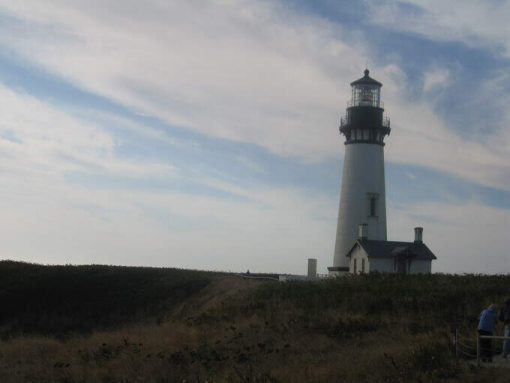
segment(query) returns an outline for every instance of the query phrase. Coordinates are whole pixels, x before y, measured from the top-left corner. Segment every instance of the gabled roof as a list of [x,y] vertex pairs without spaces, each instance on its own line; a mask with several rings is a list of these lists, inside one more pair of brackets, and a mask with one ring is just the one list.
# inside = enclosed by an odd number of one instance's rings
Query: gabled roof
[[374,85],[380,87],[382,87],[382,83],[379,82],[369,76],[369,70],[367,69],[365,69],[364,73],[364,77],[361,78],[355,81],[350,84],[351,86],[358,85]]
[[417,260],[430,260],[437,259],[430,249],[422,242],[412,242],[390,241],[371,240],[365,239],[358,239],[346,256],[350,256],[357,245],[361,246],[370,258],[392,258],[401,255],[408,255]]

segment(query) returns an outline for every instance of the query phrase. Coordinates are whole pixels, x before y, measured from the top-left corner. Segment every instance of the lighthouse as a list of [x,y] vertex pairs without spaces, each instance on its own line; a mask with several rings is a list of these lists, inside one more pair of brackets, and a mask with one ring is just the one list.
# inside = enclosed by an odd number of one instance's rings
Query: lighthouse
[[391,131],[389,118],[384,117],[384,109],[381,100],[381,90],[382,84],[369,76],[369,70],[365,69],[363,77],[351,83],[352,93],[345,115],[341,119],[339,131],[345,138],[345,149],[341,190],[337,227],[333,266],[328,268],[330,275],[340,275],[348,273],[352,268],[348,254],[359,237],[368,240],[387,241],[384,154],[384,139]]

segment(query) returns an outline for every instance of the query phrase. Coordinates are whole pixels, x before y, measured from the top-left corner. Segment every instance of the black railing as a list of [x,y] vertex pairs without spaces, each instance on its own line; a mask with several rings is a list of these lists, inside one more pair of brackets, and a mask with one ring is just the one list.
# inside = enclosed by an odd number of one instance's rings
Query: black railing
[[[348,115],[343,115],[345,116],[341,116],[340,127],[342,127],[346,126],[350,124],[349,117]],[[390,129],[390,118],[388,117],[383,117],[382,126],[384,128]]]
[[378,107],[384,109],[384,102],[382,101],[377,102],[376,100],[368,100],[370,101],[364,100],[350,100],[348,101],[347,102],[347,107],[363,106]]

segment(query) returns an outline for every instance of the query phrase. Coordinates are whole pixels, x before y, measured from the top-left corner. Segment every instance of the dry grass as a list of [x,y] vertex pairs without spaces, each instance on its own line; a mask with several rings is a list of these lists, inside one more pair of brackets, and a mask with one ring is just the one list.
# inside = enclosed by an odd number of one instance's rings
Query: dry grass
[[183,382],[243,382],[332,382],[341,380],[345,382],[381,382],[409,375],[404,362],[412,345],[430,341],[430,336],[413,336],[406,334],[378,334],[344,342],[335,341],[324,335],[302,332],[281,334],[254,318],[250,320],[234,321],[227,327],[169,322],[158,326],[132,327],[110,332],[100,332],[88,337],[75,337],[62,341],[46,338],[23,338],[0,343],[0,382],[26,382]]
[[393,382],[469,382],[490,381],[494,383],[506,382],[504,372],[493,370],[472,370],[453,359],[448,349],[450,341],[448,331],[440,326],[415,330],[416,317],[390,314],[367,316],[335,307],[308,312],[290,299],[254,293],[262,282],[231,277],[217,278],[205,288],[167,314],[166,320],[159,324],[130,325],[110,331],[98,331],[89,336],[72,335],[62,340],[35,336],[14,338],[0,343],[0,383],[37,382],[129,383],[142,382],[368,382],[372,383]]

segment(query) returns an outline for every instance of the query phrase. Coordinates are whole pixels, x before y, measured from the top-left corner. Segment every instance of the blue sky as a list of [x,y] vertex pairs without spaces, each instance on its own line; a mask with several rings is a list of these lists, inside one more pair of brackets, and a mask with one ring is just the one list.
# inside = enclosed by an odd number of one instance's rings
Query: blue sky
[[388,240],[413,240],[413,226],[424,226],[424,241],[439,256],[432,269],[439,272],[507,273],[510,269],[507,234],[510,224],[510,84],[509,1],[464,1],[462,7],[451,1],[260,1],[228,0],[186,2],[178,1],[29,1],[0,1],[0,225],[2,257],[42,263],[93,263],[162,266],[216,270],[304,273],[307,258],[316,257],[323,273],[332,262],[344,146],[337,127],[351,93],[349,83],[361,76],[367,62],[372,76],[383,83],[382,96],[393,127],[385,148],[388,228]]

